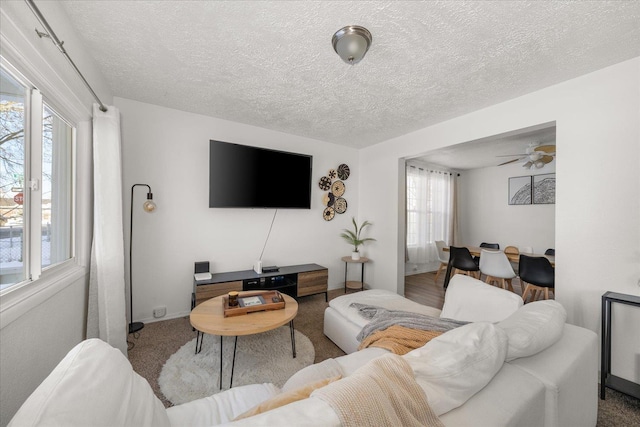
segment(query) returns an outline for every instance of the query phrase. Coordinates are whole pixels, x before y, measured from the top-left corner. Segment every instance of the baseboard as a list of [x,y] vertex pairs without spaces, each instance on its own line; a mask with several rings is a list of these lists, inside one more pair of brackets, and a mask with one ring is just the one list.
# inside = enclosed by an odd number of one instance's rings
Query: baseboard
[[168,314],[160,318],[153,318],[137,319],[134,321],[145,323],[145,324],[157,322],[166,320],[170,320],[179,318],[188,317],[190,313],[190,310],[188,311],[173,313]]

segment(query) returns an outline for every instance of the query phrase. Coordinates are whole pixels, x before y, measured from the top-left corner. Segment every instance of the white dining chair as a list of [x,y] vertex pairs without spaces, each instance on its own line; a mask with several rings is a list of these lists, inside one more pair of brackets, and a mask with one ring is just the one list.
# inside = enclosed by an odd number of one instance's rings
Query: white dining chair
[[435,241],[436,246],[437,248],[438,258],[440,262],[440,265],[437,272],[435,278],[436,283],[440,273],[442,269],[446,269],[449,261],[449,253],[444,251],[446,245],[444,241]]
[[532,254],[533,252],[533,248],[529,246],[521,246],[520,248],[519,246],[519,251],[522,253],[528,254]]
[[482,274],[486,276],[485,282],[489,284],[498,283],[503,289],[507,289],[512,292],[515,292],[512,285],[512,279],[516,277],[516,275],[510,262],[504,252],[495,250],[491,251],[483,249],[481,252],[479,268]]

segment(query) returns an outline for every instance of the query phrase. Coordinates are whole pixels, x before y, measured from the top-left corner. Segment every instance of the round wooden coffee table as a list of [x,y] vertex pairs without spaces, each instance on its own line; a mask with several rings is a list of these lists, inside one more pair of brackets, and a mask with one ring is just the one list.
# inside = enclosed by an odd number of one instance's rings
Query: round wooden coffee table
[[[298,304],[295,299],[285,294],[280,294],[284,297],[285,309],[252,312],[244,315],[224,317],[223,301],[224,295],[210,299],[200,304],[193,309],[190,315],[190,323],[197,330],[196,349],[196,354],[201,351],[203,334],[220,335],[220,366],[219,389],[222,389],[223,336],[235,336],[230,385],[232,387],[237,341],[238,336],[256,334],[273,330],[289,322],[291,337],[293,358],[296,358],[294,327],[293,322],[298,310]],[[242,298],[242,293],[238,296]]]

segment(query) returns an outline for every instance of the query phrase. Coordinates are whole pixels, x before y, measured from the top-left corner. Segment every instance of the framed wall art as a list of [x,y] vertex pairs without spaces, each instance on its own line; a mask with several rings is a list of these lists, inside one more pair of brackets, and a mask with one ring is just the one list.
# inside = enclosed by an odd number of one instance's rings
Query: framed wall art
[[532,204],[532,176],[522,176],[518,177],[509,177],[509,205],[528,205]]
[[555,204],[555,188],[556,184],[555,173],[550,174],[536,175],[533,176],[533,204]]

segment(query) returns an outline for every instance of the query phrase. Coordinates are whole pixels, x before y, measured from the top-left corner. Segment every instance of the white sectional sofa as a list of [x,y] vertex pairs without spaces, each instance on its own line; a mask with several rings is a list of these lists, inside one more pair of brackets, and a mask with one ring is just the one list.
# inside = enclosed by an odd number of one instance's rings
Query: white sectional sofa
[[[526,334],[514,334],[513,341],[519,340],[520,351],[513,360],[508,360],[486,386],[462,405],[439,417],[446,426],[541,426],[550,427],[595,426],[597,419],[597,336],[592,331],[562,322],[561,326],[531,312],[525,319]],[[341,363],[348,364],[347,359],[354,356],[359,343],[355,338],[367,321],[358,315],[351,303],[355,302],[474,322],[485,321],[500,324],[520,310],[526,310],[520,297],[513,293],[489,285],[464,275],[456,275],[451,279],[442,311],[415,303],[391,292],[380,290],[371,290],[347,295],[333,299],[325,312],[324,333],[348,354]],[[368,360],[359,354],[357,364]],[[512,329],[518,329],[523,325],[511,323]]]
[[[550,427],[595,426],[597,416],[597,339],[593,332],[564,323],[564,310],[555,302],[522,305],[510,293],[462,276],[455,276],[450,284],[442,314],[473,322],[445,333],[401,357],[410,365],[416,381],[425,393],[430,406],[445,426],[545,426]],[[329,336],[350,354],[309,366],[292,376],[281,390],[271,384],[257,384],[238,387],[195,401],[165,409],[146,381],[134,372],[125,357],[117,350],[99,340],[87,340],[75,347],[33,393],[12,419],[10,426],[62,425],[71,426],[205,426],[225,424],[236,426],[342,426],[336,411],[312,391],[309,397],[234,422],[233,419],[253,407],[294,393],[308,384],[339,375],[343,377],[320,391],[354,378],[374,359],[388,357],[386,350],[374,347],[354,352],[354,341],[363,320],[353,316],[351,301],[434,314],[438,312],[393,294],[379,291],[366,291],[336,299],[327,310],[325,329]]]

